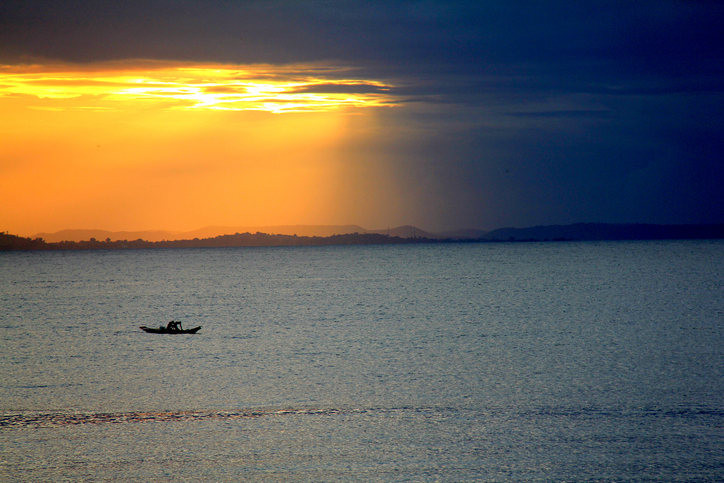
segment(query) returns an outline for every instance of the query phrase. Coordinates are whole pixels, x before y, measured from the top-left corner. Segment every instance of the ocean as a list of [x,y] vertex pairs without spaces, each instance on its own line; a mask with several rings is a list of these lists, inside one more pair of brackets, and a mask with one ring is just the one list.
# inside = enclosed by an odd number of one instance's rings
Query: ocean
[[[0,253],[0,481],[223,482],[699,482],[724,481],[724,241],[652,241],[648,242],[571,242],[13,252]],[[149,335],[138,327],[164,325],[172,319],[202,330],[193,335]]]

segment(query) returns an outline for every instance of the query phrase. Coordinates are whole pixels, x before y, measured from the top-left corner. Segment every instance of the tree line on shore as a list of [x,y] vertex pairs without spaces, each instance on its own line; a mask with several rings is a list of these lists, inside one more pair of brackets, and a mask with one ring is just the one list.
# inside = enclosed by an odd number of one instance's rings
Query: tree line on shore
[[503,228],[491,231],[478,238],[419,236],[404,237],[378,233],[355,233],[326,236],[304,236],[245,232],[200,239],[149,241],[141,239],[133,240],[98,240],[92,237],[87,241],[69,241],[47,242],[41,238],[27,238],[0,232],[0,251],[25,250],[62,250],[162,248],[242,247],[352,245],[443,243],[515,242],[548,241],[592,241],[702,239],[724,239],[724,224],[661,225],[643,224],[578,223],[570,225],[554,225],[525,228]]
[[231,235],[223,235],[211,238],[184,240],[157,241],[135,240],[99,240],[92,238],[87,241],[74,241],[46,242],[41,238],[25,238],[5,233],[0,235],[0,250],[64,250],[87,249],[127,249],[150,248],[192,248],[215,247],[242,247],[350,245],[392,244],[441,242],[442,240],[420,237],[405,238],[373,233],[358,233],[335,235],[324,237],[269,234],[259,232],[255,233],[238,233]]

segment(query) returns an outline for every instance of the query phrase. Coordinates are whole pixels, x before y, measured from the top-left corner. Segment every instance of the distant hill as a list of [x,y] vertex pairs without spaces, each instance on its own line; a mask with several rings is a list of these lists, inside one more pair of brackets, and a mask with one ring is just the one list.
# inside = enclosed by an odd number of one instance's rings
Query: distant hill
[[88,241],[92,238],[102,242],[108,239],[112,241],[129,241],[142,240],[154,242],[161,241],[187,240],[212,238],[224,235],[231,235],[245,233],[261,233],[279,235],[288,235],[325,237],[348,234],[380,234],[403,238],[456,239],[475,239],[482,238],[487,232],[473,229],[452,231],[436,233],[426,231],[411,225],[375,230],[369,230],[357,225],[283,225],[281,226],[247,226],[243,227],[225,226],[210,226],[187,232],[169,231],[120,231],[116,232],[103,230],[82,229],[64,230],[53,233],[40,233],[33,235],[32,239],[42,238],[45,242],[54,243],[64,241]]
[[357,225],[290,225],[286,226],[260,226],[246,227],[212,226],[186,232],[168,231],[112,231],[85,229],[65,230],[53,233],[38,233],[31,238],[41,238],[47,242],[53,243],[64,241],[87,241],[92,238],[103,241],[109,238],[111,241],[128,240],[162,241],[185,240],[211,238],[223,235],[232,235],[238,233],[260,233],[287,235],[310,236],[330,236],[339,234],[366,233],[365,229]]
[[37,250],[45,248],[45,244],[42,240],[21,237],[5,233],[0,233],[0,251],[19,250]]
[[424,238],[444,240],[464,240],[481,239],[489,232],[475,229],[464,229],[452,231],[438,232],[429,232],[413,226],[407,225],[395,228],[379,230],[368,230],[367,233],[374,233],[405,238]]
[[275,245],[284,244],[298,245],[305,244],[341,244],[396,243],[404,239],[405,243],[470,241],[489,242],[512,241],[567,241],[695,239],[724,239],[724,224],[674,225],[579,223],[568,225],[555,225],[520,228],[503,228],[487,232],[473,229],[432,233],[410,225],[380,230],[368,230],[357,225],[303,225],[247,227],[208,227],[188,232],[153,231],[117,232],[98,230],[65,230],[55,233],[40,233],[31,238],[24,238],[6,234],[0,240],[0,250],[21,249],[112,248],[164,246],[231,246],[234,242],[244,246],[261,246],[266,243]]
[[283,225],[279,226],[251,226],[241,227],[215,226],[207,227],[192,231],[182,233],[181,239],[206,238],[216,237],[222,235],[232,235],[238,233],[262,233],[278,235],[314,236],[325,237],[336,235],[358,233],[365,233],[368,231],[357,225]]
[[440,238],[435,234],[431,233],[410,225],[406,225],[400,227],[383,229],[381,230],[367,230],[366,233],[372,233],[393,236],[391,237],[410,238],[428,238],[433,239]]
[[206,238],[199,238],[179,240],[148,241],[140,239],[132,240],[111,240],[109,236],[105,241],[94,238],[89,240],[73,241],[47,242],[39,238],[33,239],[6,234],[0,234],[0,251],[27,250],[103,250],[149,248],[191,248],[301,246],[354,245],[404,244],[439,243],[443,241],[418,236],[405,238],[375,233],[363,233],[337,234],[325,237],[317,236],[304,236],[279,234],[253,233],[246,232]]
[[525,240],[565,240],[588,241],[623,240],[693,239],[724,239],[724,224],[672,225],[636,224],[578,223],[580,224],[540,226],[525,228],[503,228],[494,230],[485,235],[482,239],[494,241]]

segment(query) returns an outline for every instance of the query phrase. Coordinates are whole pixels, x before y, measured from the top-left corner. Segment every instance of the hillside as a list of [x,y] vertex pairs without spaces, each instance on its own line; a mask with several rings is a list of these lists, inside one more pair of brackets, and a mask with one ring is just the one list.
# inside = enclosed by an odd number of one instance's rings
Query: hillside
[[36,233],[32,238],[41,238],[47,242],[76,241],[74,242],[86,241],[91,239],[102,240],[110,239],[111,241],[130,240],[160,241],[187,240],[210,238],[225,235],[232,235],[238,233],[261,233],[285,235],[312,236],[330,236],[338,234],[363,233],[368,231],[358,225],[287,225],[285,226],[248,226],[244,227],[222,226],[210,226],[187,232],[157,230],[153,231],[120,231],[90,230],[86,229],[64,230],[53,233]]
[[[248,227],[248,231],[209,236],[203,235],[233,230],[227,227],[214,227],[178,234],[173,239],[170,232],[113,232],[97,230],[67,230],[43,237],[25,238],[0,232],[0,250],[117,249],[140,248],[240,247],[245,246],[308,246],[331,245],[465,242],[575,241],[701,239],[724,239],[724,224],[673,225],[580,223],[569,225],[554,225],[523,228],[501,228],[487,233],[477,230],[464,230],[435,234],[410,226],[372,231],[355,225],[341,226],[308,226],[268,227],[268,232],[261,231],[262,227],[253,233]],[[329,235],[307,235],[303,233],[333,233]]]

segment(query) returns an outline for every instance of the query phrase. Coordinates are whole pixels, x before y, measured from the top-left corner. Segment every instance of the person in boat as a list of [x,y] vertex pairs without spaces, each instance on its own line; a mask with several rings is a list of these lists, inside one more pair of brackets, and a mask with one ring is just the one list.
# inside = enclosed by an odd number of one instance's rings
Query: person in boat
[[168,324],[166,328],[169,331],[181,331],[183,330],[182,325],[180,321],[175,321],[171,320]]

